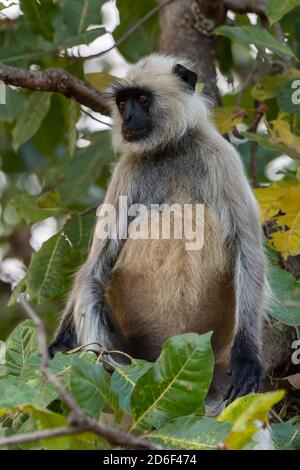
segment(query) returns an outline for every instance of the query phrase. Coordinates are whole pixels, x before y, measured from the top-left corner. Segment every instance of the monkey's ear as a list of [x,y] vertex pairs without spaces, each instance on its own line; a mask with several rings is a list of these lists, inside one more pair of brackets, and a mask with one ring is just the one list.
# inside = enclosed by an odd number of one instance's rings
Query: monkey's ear
[[198,77],[196,73],[188,69],[182,65],[180,64],[176,64],[173,69],[173,72],[181,78],[183,82],[187,85],[190,90],[195,91],[196,84],[198,79]]

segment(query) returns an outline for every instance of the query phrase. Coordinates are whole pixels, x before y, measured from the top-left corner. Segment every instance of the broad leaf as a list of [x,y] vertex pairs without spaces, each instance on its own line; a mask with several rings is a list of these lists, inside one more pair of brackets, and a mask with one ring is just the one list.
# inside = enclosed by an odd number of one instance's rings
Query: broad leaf
[[105,72],[98,72],[96,73],[89,73],[85,74],[85,78],[87,82],[88,82],[96,89],[100,91],[101,91],[105,90],[108,86],[118,80],[117,77],[116,77]]
[[228,106],[226,107],[219,107],[214,109],[214,121],[218,129],[221,134],[225,134],[231,131],[238,124],[242,122],[247,115],[247,111],[241,108]]
[[204,399],[206,395],[211,381],[213,368],[213,355],[210,342],[211,332],[200,336],[194,333],[187,333],[170,339],[164,344],[162,353],[152,368],[147,371],[138,381],[132,394],[131,407],[134,420],[133,428],[140,428],[144,429],[150,426],[160,427],[170,419],[198,412],[204,412]]
[[16,327],[9,337],[6,342],[6,352],[5,356],[6,370],[7,374],[20,378],[24,365],[29,357],[34,355],[39,352],[36,329],[32,321],[27,320]]
[[14,197],[11,202],[17,211],[18,215],[27,222],[36,222],[52,216],[56,216],[62,213],[63,209],[60,203],[60,196],[57,190],[46,192],[39,197],[35,196],[31,196],[26,193],[20,194]]
[[49,110],[51,101],[52,93],[37,92],[33,92],[29,97],[26,102],[23,113],[19,117],[13,130],[13,147],[15,151],[24,143],[27,141],[36,133]]
[[215,34],[226,37],[233,40],[236,40],[246,45],[253,44],[258,47],[268,48],[270,50],[275,54],[282,58],[289,57],[297,59],[293,51],[286,45],[281,44],[268,30],[257,26],[221,26],[214,30]]
[[77,359],[73,364],[71,378],[71,391],[77,402],[85,412],[97,419],[104,405],[108,404],[114,411],[118,411],[118,397],[111,391],[109,377],[101,364],[90,364],[88,365]]
[[[158,31],[159,23],[158,13],[147,20],[146,23],[133,34],[128,37],[118,48],[125,57],[132,62],[137,61],[142,56],[149,54],[156,49],[158,38]],[[113,34],[116,41],[123,37],[130,27],[134,25],[143,17],[157,6],[157,2],[154,0],[149,0],[146,2],[142,2],[134,0],[118,0],[117,4],[120,15],[120,24],[116,29]]]
[[96,143],[84,149],[77,150],[70,165],[70,168],[66,169],[66,177],[64,182],[59,187],[60,194],[64,203],[69,204],[78,200],[82,196],[86,194],[90,185],[96,181],[105,165],[113,159],[113,154],[111,148],[110,139],[107,132],[101,132],[99,137]]
[[270,21],[271,26],[272,25],[276,22],[277,22],[290,11],[296,7],[300,5],[300,0],[267,0],[267,15]]
[[268,270],[268,277],[272,293],[272,303],[269,312],[271,316],[285,324],[293,326],[300,325],[300,310],[299,306],[300,298],[300,285],[291,274],[285,271],[278,266],[270,266]]
[[287,422],[285,423],[278,423],[271,425],[271,437],[274,442],[276,449],[281,450],[300,450],[300,429],[299,429],[292,425],[292,423]]
[[268,100],[275,97],[279,94],[281,89],[287,85],[289,79],[285,76],[281,75],[271,76],[265,77],[258,81],[252,89],[251,93],[254,98],[260,101]]
[[120,406],[129,414],[131,414],[130,406],[131,396],[133,390],[136,384],[140,377],[146,373],[154,364],[145,361],[139,360],[134,360],[132,364],[128,365],[120,366],[114,366],[114,370],[111,381],[112,390],[118,395],[119,399]]
[[217,418],[217,422],[228,422],[232,424],[232,429],[230,434],[225,441],[225,445],[230,449],[237,450],[242,449],[256,432],[268,422],[268,414],[273,405],[279,402],[284,397],[284,391],[277,391],[260,394],[251,394],[237,399],[227,407],[223,411]]
[[273,150],[277,151],[281,154],[285,154],[297,160],[300,160],[300,149],[293,148],[288,145],[278,138],[272,139],[272,137],[267,134],[262,135],[249,132],[245,132],[243,135],[250,140],[256,142],[263,147],[269,150]]
[[44,38],[51,42],[53,38],[53,30],[51,22],[53,18],[59,11],[53,0],[42,0],[42,2],[29,0],[21,0],[20,5],[21,9],[24,14],[26,23],[31,31],[41,34]]
[[0,416],[8,412],[16,407],[23,406],[36,403],[39,392],[40,391],[36,389],[27,384],[21,382],[15,378],[11,377],[4,377],[0,379]]
[[208,418],[203,418],[195,416],[186,416],[171,421],[158,430],[151,433],[147,436],[150,440],[158,443],[167,448],[190,450],[217,450],[219,447],[229,435],[231,427],[229,423],[219,423],[212,419]]
[[45,242],[37,253],[33,253],[27,275],[27,291],[32,301],[38,303],[44,303],[59,297],[62,293],[66,291],[70,281],[71,270],[74,270],[74,265],[76,253],[74,253],[68,242],[62,233],[58,233]]

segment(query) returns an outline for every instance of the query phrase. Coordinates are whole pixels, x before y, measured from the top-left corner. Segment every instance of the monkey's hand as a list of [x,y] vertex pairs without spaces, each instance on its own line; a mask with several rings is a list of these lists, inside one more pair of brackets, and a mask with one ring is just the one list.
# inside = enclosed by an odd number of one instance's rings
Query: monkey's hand
[[227,400],[227,404],[229,404],[239,397],[252,393],[257,392],[262,384],[264,379],[264,371],[261,363],[255,348],[252,344],[247,343],[245,338],[243,344],[239,341],[235,341],[231,352],[231,357],[229,367],[229,374],[231,377],[231,385],[224,399]]

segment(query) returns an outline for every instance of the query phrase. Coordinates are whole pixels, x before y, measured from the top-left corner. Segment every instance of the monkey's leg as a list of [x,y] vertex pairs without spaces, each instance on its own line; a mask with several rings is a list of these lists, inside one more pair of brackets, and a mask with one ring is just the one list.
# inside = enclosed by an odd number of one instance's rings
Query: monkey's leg
[[264,263],[264,258],[258,241],[258,247],[255,243],[251,246],[245,239],[240,245],[236,261],[235,276],[235,283],[237,310],[237,330],[231,352],[231,356],[229,370],[231,377],[231,388],[227,395],[229,402],[233,401],[237,396],[242,396],[258,390],[262,382],[264,374],[259,355],[259,348],[262,311],[264,307],[264,294],[265,286]]

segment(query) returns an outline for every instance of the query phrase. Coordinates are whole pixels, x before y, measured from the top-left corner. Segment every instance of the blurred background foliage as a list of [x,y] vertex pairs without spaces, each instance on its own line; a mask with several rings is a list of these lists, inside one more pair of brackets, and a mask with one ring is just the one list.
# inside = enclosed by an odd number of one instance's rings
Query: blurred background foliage
[[[0,104],[0,335],[4,339],[23,316],[15,297],[21,292],[26,292],[47,324],[49,334],[54,330],[73,275],[87,253],[97,205],[102,201],[116,156],[112,152],[109,136],[110,119],[80,106],[75,102],[57,94],[27,91],[6,86],[6,104]],[[225,24],[215,30],[217,45],[216,63],[219,89],[222,96],[222,105],[214,110],[213,117],[219,130],[235,145],[241,156],[261,207],[261,216],[270,263],[269,277],[277,302],[271,312],[275,319],[296,327],[300,322],[300,105],[292,103],[293,83],[300,78],[300,1],[277,2],[268,0],[269,27],[256,15],[228,12]],[[18,2],[0,2],[0,62],[34,70],[62,67],[78,78],[85,79],[100,90],[116,76],[124,76],[127,66],[140,57],[157,50],[159,30],[158,14],[154,14],[124,41],[124,34],[147,14],[157,7],[156,1],[55,0],[22,0]]]

